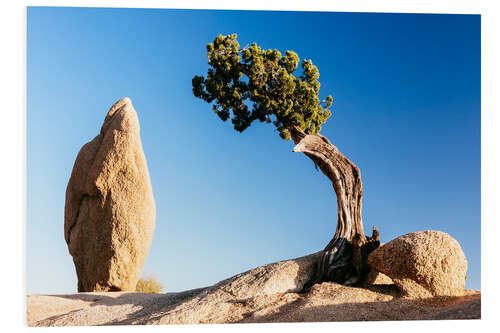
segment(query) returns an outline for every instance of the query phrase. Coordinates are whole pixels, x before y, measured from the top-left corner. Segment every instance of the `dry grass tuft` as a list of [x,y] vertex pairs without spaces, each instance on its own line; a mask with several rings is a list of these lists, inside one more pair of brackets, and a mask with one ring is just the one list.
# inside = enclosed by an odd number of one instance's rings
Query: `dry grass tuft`
[[136,290],[137,292],[150,293],[158,293],[162,292],[163,288],[163,285],[152,275],[146,275],[148,276],[141,277],[138,281],[136,286]]

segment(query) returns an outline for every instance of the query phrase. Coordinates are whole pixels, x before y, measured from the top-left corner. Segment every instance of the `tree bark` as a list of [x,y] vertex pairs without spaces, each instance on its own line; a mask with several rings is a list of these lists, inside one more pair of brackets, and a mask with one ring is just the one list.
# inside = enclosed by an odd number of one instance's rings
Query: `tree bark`
[[295,126],[289,130],[296,145],[292,151],[297,152],[302,152],[311,159],[314,163],[332,183],[337,199],[337,225],[335,234],[332,239],[323,250],[317,265],[316,276],[304,286],[304,291],[309,290],[312,285],[325,281],[331,281],[348,285],[352,285],[363,280],[368,270],[366,262],[368,254],[380,245],[378,231],[374,226],[372,236],[367,238],[364,233],[361,213],[362,209],[362,183],[359,168],[346,157],[325,137],[319,134],[307,135],[299,127]]

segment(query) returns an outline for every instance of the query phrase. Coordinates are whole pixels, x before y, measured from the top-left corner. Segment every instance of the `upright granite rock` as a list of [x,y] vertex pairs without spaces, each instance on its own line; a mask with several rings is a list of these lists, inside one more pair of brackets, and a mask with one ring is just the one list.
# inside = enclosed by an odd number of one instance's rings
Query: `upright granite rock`
[[462,295],[465,285],[465,278],[467,267],[467,260],[458,242],[445,232],[427,230],[403,235],[381,246],[372,252],[368,258],[368,265],[391,278],[397,286],[409,296],[414,297],[449,296]]
[[65,239],[76,268],[79,292],[102,291],[134,291],[143,265],[149,251],[155,224],[155,204],[145,156],[142,147],[138,117],[129,98],[123,98],[111,107],[105,119],[100,132],[93,140],[83,146],[76,159],[66,191],[65,214]]

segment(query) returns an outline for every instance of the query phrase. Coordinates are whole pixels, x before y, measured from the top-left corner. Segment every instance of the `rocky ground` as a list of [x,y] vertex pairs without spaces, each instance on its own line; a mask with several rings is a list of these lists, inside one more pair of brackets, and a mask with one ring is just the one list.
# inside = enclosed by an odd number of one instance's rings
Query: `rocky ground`
[[[453,297],[435,297],[430,299],[420,300],[401,297],[394,285],[378,285],[365,288],[346,287],[335,283],[323,283],[313,287],[309,293],[305,294],[290,293],[244,299],[234,299],[212,304],[214,308],[208,309],[198,297],[201,289],[178,293],[156,294],[147,294],[124,292],[104,293],[84,293],[68,295],[29,295],[27,316],[28,326],[73,326],[96,325],[168,324],[213,323],[247,323],[369,321],[462,319],[481,319],[481,296],[479,291],[465,291],[463,296]],[[200,305],[199,311],[196,305]]]
[[400,320],[481,319],[481,291],[465,290],[461,295],[424,298],[413,298],[405,296],[386,276],[373,274],[362,286],[350,287],[328,282],[315,285],[308,293],[298,293],[313,271],[314,263],[317,253],[304,257],[262,266],[220,282],[213,286],[176,293],[152,294],[129,292],[106,292],[82,293],[67,295],[27,295],[27,320],[29,326],[59,326],[161,324],[291,322],[378,321]]

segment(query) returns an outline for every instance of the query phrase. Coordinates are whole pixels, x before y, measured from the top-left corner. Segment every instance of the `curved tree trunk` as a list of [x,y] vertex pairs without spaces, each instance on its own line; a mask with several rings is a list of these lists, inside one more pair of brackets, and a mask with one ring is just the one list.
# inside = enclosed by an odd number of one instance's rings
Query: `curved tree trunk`
[[291,135],[296,145],[292,151],[297,152],[302,152],[312,160],[331,181],[337,197],[337,226],[335,234],[332,239],[325,247],[318,263],[316,275],[304,288],[306,292],[313,284],[325,281],[331,281],[348,285],[355,284],[365,276],[368,270],[366,260],[369,253],[379,246],[379,232],[374,226],[372,236],[367,238],[364,233],[361,211],[362,207],[362,183],[359,168],[347,158],[325,137],[319,134],[313,135],[307,135],[297,126],[290,129]]

